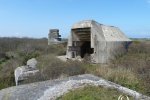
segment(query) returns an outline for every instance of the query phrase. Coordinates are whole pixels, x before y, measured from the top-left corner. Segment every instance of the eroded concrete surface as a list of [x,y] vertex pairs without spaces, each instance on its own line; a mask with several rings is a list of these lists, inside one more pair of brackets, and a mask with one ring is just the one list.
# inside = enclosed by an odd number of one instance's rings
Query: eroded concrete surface
[[95,76],[89,74],[86,74],[82,75],[74,76],[63,79],[60,80],[60,79],[46,81],[23,85],[12,87],[5,89],[1,90],[0,93],[0,100],[54,100],[58,97],[66,93],[70,90],[86,86],[87,85],[100,86],[115,89],[121,92],[134,97],[135,99],[136,100],[150,100],[150,97],[143,95],[137,92],[121,86],[117,84],[111,82]]

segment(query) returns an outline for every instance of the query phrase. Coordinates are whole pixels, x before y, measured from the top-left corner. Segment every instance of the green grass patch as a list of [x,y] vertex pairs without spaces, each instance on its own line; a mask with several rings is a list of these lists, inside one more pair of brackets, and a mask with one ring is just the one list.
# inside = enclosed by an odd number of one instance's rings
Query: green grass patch
[[[120,95],[124,95],[123,94],[117,91],[112,89],[108,89],[100,87],[90,86],[86,86],[86,87],[78,89],[71,91],[68,93],[56,99],[59,100],[118,100],[118,98]],[[131,97],[128,98],[131,100],[133,100],[133,98]]]

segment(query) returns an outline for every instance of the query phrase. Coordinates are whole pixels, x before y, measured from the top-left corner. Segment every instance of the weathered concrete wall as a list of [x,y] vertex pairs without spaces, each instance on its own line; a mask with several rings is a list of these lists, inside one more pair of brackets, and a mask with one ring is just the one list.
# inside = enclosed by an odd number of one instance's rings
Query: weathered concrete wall
[[[125,52],[127,48],[125,47],[125,43],[130,42],[132,41],[126,37],[123,33],[124,32],[121,32],[119,28],[112,26],[108,26],[101,24],[98,23],[94,21],[82,21],[74,25],[73,26],[71,30],[75,29],[90,28],[91,39],[90,40],[91,44],[91,48],[94,48],[94,53],[93,51],[92,57],[96,60],[93,62],[98,63],[109,63],[110,59],[112,59],[118,54]],[[72,44],[75,41],[81,41],[72,30],[71,32],[71,36],[69,40],[68,41],[69,45],[72,46],[71,42],[72,40]],[[67,51],[67,57],[68,55],[71,59],[71,51]],[[79,34],[83,34],[82,32]]]
[[60,42],[61,40],[60,36],[61,38],[61,35],[59,33],[59,29],[50,29],[48,35],[48,45],[52,44],[56,44]]
[[71,59],[72,57],[72,52],[69,51],[69,46],[72,46],[72,35],[71,33],[68,39],[67,49],[66,54],[66,58],[67,58]]
[[23,85],[12,87],[6,89],[0,90],[0,100],[56,100],[57,97],[61,96],[66,93],[70,91],[70,90],[74,90],[74,89],[83,87],[87,85],[97,86],[101,86],[105,88],[115,89],[119,91],[120,92],[133,97],[134,99],[135,100],[150,100],[150,97],[143,95],[142,94],[135,91],[122,86],[106,80],[99,77],[94,76],[89,74],[84,74],[86,75],[82,75],[74,76],[59,80],[60,79],[55,80],[51,80],[47,81],[34,83],[30,84]]

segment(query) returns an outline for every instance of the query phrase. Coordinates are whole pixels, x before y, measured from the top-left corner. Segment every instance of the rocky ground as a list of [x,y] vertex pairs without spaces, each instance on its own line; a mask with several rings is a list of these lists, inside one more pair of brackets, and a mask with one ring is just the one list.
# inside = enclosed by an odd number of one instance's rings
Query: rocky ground
[[58,97],[66,93],[70,90],[82,87],[88,85],[101,86],[109,88],[115,89],[121,92],[131,96],[135,98],[135,99],[142,100],[150,100],[150,97],[145,96],[137,92],[121,86],[111,82],[95,76],[89,74],[86,74],[82,75],[74,76],[63,79],[60,80],[60,79],[46,81],[23,85],[12,87],[5,89],[1,90],[0,93],[0,100],[54,100]]

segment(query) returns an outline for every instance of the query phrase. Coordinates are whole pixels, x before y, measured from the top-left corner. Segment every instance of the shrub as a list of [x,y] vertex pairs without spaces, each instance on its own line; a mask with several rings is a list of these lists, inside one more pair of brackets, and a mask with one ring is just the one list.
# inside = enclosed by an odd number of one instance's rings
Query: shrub
[[15,59],[11,60],[10,60],[0,65],[0,89],[9,87],[10,86],[16,85],[15,84],[15,82],[14,79],[15,81],[14,76],[14,69],[19,66],[20,66],[20,61],[16,59],[14,60]]
[[22,84],[27,83],[41,81],[49,80],[50,79],[63,78],[69,76],[77,75],[82,74],[84,74],[86,70],[83,63],[76,61],[72,61],[64,62],[57,58],[56,57],[56,56],[49,54],[51,55],[44,55],[37,58],[38,62],[38,67],[40,70],[41,71],[34,76],[23,82],[22,83]]
[[[132,89],[138,90],[139,91],[145,94],[150,95],[150,86],[146,83],[150,83],[150,73],[149,75],[150,67],[150,41],[137,41],[135,42],[134,42],[130,45],[129,50],[126,54],[121,57],[119,57],[113,60],[110,66],[112,66],[118,70],[121,68],[123,68],[123,70],[119,72],[124,72],[125,70],[129,70],[129,72],[128,72],[126,77],[128,78],[131,77],[134,79],[130,80],[132,79],[125,80],[125,82],[119,81],[120,84],[124,83],[126,84],[122,84]],[[118,74],[116,77],[119,76]],[[134,75],[134,78],[133,77]]]
[[52,55],[47,55],[43,56],[39,58],[38,57],[39,64],[38,66],[40,67],[42,74],[43,72],[44,77],[48,77],[52,79],[60,77],[63,73],[64,74],[68,76],[76,75],[81,74],[82,74],[86,71],[85,70],[81,63],[80,63],[76,61],[75,62],[71,61],[66,63],[60,60],[54,56]]

